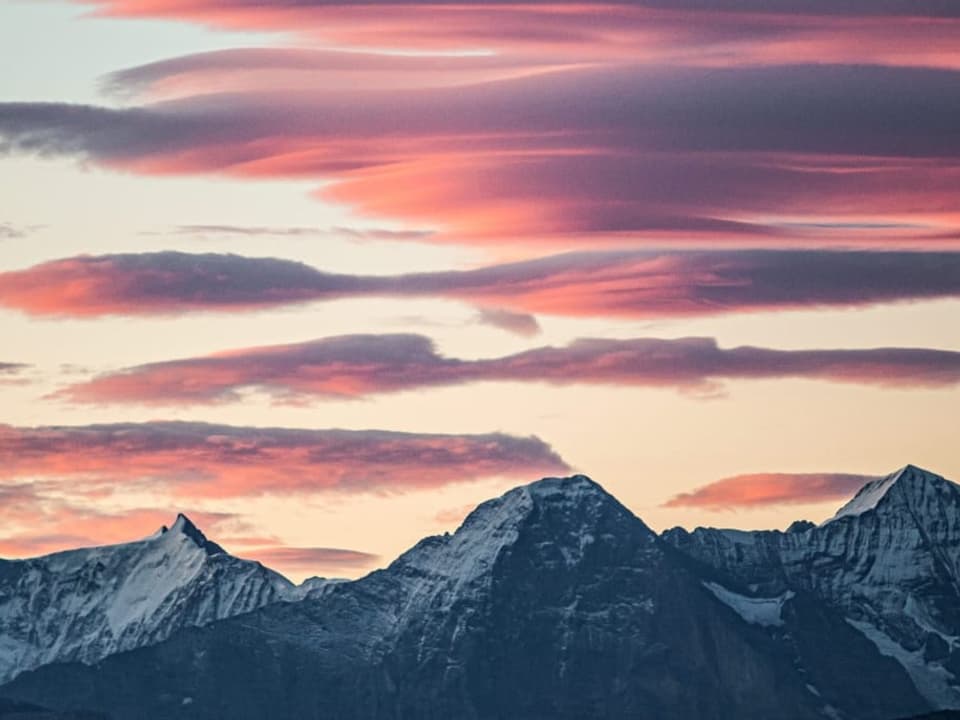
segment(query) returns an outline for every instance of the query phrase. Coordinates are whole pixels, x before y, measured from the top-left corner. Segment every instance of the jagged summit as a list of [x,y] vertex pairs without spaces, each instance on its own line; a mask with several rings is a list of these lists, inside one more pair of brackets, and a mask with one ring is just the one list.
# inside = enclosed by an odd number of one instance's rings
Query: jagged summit
[[176,520],[170,528],[163,527],[160,534],[162,536],[169,534],[174,535],[182,535],[192,540],[195,545],[203,550],[208,555],[224,554],[227,552],[223,548],[216,543],[208,539],[200,529],[183,513],[178,513]]
[[286,579],[256,562],[232,557],[204,535],[182,512],[169,528],[165,526],[151,536],[131,542],[70,550],[35,558],[3,562],[0,574],[0,683],[27,669],[55,661],[93,662],[114,653],[157,642],[184,626],[198,626],[250,611],[274,601],[297,598],[295,587]]
[[941,476],[914,465],[908,464],[894,473],[872,481],[863,486],[851,500],[839,509],[835,515],[824,523],[824,525],[842,518],[857,517],[882,507],[900,506],[915,509],[927,502],[938,497],[945,499],[957,493],[957,486]]

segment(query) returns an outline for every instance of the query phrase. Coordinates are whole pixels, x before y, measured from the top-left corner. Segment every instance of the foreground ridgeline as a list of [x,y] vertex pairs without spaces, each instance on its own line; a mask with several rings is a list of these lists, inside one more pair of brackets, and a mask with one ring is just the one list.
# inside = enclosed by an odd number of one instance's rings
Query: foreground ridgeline
[[818,526],[797,523],[788,532],[673,529],[659,536],[595,483],[583,476],[544,479],[478,506],[455,534],[426,538],[386,568],[355,581],[295,587],[263,566],[229,556],[181,516],[173,527],[141,542],[0,564],[0,674],[6,681],[0,696],[62,712],[82,710],[118,720],[578,720],[640,718],[647,720],[892,720],[960,706],[960,488],[938,476],[910,466],[866,486],[830,520]]

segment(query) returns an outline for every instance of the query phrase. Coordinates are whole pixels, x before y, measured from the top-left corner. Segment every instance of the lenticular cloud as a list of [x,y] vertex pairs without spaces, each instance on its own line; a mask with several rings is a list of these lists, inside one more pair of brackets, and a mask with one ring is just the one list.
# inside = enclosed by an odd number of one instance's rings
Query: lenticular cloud
[[574,253],[470,270],[379,276],[333,274],[290,260],[232,255],[167,252],[74,257],[51,261],[25,269],[0,273],[0,306],[39,316],[75,317],[165,315],[202,311],[231,312],[358,297],[427,297],[457,299],[491,309],[484,320],[535,331],[528,319],[505,316],[501,312],[590,317],[686,317],[818,307],[861,307],[882,303],[949,298],[960,296],[960,252],[828,251],[804,250],[720,250],[679,252],[621,251]]
[[110,373],[60,391],[56,397],[82,403],[132,403],[162,405],[200,405],[239,401],[244,390],[265,390],[281,402],[317,399],[350,399],[388,393],[490,381],[654,387],[713,392],[725,381],[775,378],[818,380],[883,387],[946,387],[960,384],[960,353],[922,348],[884,348],[845,350],[781,350],[753,347],[722,348],[711,338],[655,339],[582,339],[564,347],[542,347],[507,356],[477,360],[464,360],[440,355],[427,337],[398,333],[393,335],[354,335],[326,338],[307,343],[243,349],[202,357],[154,363]]
[[92,488],[110,487],[121,481],[126,488],[168,493],[177,498],[220,498],[331,492],[404,492],[493,477],[523,478],[569,470],[561,458],[542,439],[494,433],[484,435],[424,434],[380,431],[318,430],[244,427],[182,422],[155,422],[105,425],[30,427],[0,426],[0,478],[50,478]]
[[[959,143],[954,129],[960,121],[960,72],[939,68],[856,63],[756,64],[741,67],[558,60],[537,55],[530,64],[466,57],[401,60],[389,71],[382,60],[362,54],[352,61],[326,55],[293,56],[251,51],[222,56],[182,59],[113,76],[111,87],[168,93],[169,99],[125,107],[36,103],[0,103],[0,140],[9,151],[47,156],[63,155],[139,174],[222,175],[255,179],[316,179],[323,199],[347,205],[361,215],[434,229],[430,241],[492,246],[519,243],[568,248],[641,242],[759,244],[775,247],[812,243],[876,246],[955,243],[958,237]],[[337,77],[312,88],[302,75],[313,63]]]
[[790,504],[797,504],[844,500],[854,494],[876,477],[844,473],[757,473],[733,476],[710,483],[688,493],[677,495],[665,503],[665,507],[693,507],[711,510],[728,510]]

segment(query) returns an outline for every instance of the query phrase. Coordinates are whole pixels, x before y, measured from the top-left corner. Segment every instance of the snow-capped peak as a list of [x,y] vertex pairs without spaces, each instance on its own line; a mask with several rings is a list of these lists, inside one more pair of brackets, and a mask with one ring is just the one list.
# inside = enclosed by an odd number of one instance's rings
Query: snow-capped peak
[[110,654],[157,642],[181,627],[201,625],[249,611],[276,600],[295,599],[294,585],[285,578],[255,562],[232,557],[203,534],[185,515],[179,514],[173,524],[144,539],[117,545],[78,549],[25,560],[0,561],[0,683],[18,673],[49,662],[77,660],[90,663]]
[[916,466],[908,464],[894,473],[872,481],[863,486],[851,500],[840,508],[835,515],[824,523],[824,525],[844,517],[856,517],[875,510],[889,497],[897,495],[904,501],[911,505],[911,498],[922,496],[925,489],[950,483],[943,478]]
[[500,497],[483,503],[470,513],[455,534],[426,538],[396,560],[389,568],[411,579],[411,604],[421,603],[443,589],[447,598],[473,593],[464,588],[490,582],[491,572],[500,559],[508,555],[522,535],[541,538],[533,541],[545,555],[544,562],[570,567],[577,565],[599,533],[609,534],[613,526],[620,525],[628,535],[633,535],[645,546],[652,546],[657,540],[653,532],[598,484],[583,474],[569,477],[549,477],[511,490]]

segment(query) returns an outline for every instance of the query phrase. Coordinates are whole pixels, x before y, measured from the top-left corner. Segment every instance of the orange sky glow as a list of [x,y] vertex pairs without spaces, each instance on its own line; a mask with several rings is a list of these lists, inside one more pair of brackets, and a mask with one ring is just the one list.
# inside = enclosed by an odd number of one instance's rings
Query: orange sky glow
[[0,80],[0,556],[14,558],[145,537],[183,511],[219,543],[291,576],[355,576],[379,566],[424,535],[450,530],[481,500],[544,475],[586,472],[657,529],[703,524],[764,528],[826,518],[866,481],[910,462],[960,480],[955,420],[960,378],[960,10],[937,0],[626,0],[605,2],[340,0],[59,0],[0,7],[2,59],[29,70]]

